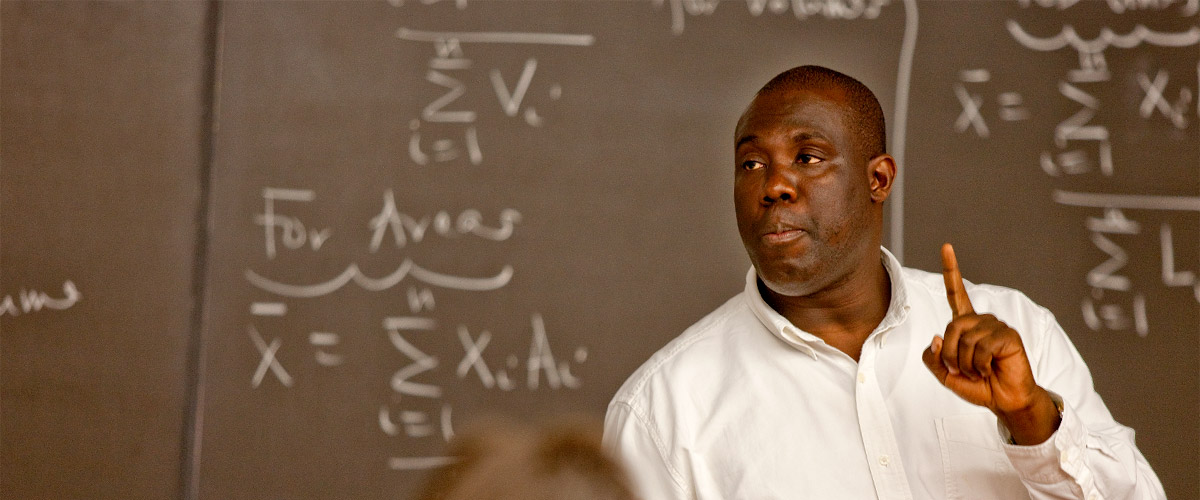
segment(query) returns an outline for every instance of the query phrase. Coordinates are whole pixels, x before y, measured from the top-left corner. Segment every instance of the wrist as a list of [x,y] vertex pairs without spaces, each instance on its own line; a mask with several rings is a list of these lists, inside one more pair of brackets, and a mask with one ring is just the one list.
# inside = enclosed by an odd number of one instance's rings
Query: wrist
[[1011,444],[1030,446],[1041,444],[1051,437],[1057,430],[1061,422],[1062,414],[1061,401],[1056,401],[1047,390],[1038,387],[1029,405],[1015,410],[1003,412],[997,411],[997,416],[1000,422],[1009,432],[1011,436]]

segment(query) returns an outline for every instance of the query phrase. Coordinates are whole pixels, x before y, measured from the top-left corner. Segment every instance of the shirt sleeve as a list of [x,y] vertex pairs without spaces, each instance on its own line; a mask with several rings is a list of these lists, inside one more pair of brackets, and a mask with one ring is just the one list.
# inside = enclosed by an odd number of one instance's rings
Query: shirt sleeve
[[664,448],[658,435],[631,406],[625,403],[614,402],[609,406],[605,421],[603,439],[604,447],[622,463],[632,480],[635,490],[642,500],[689,500],[693,497],[683,488],[677,472],[667,462]]
[[[1048,440],[1036,446],[1004,445],[1005,452],[1029,491],[1031,499],[1134,500],[1165,499],[1165,493],[1157,476],[1135,444],[1133,430],[1116,422],[1095,390],[1089,370],[1075,348],[1049,311],[1039,307],[1042,325],[1039,338],[1024,338],[1037,383],[1062,401],[1063,411],[1060,427]],[[1001,427],[1002,442],[1009,443],[1009,432]]]

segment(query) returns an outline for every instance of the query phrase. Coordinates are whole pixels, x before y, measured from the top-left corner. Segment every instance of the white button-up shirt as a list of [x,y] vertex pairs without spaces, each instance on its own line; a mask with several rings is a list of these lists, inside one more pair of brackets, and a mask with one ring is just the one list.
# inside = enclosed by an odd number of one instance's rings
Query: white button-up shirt
[[1064,407],[1061,426],[1050,439],[1038,446],[1009,445],[1008,434],[989,410],[966,402],[939,384],[921,361],[921,353],[951,320],[942,275],[904,268],[884,249],[884,262],[893,286],[887,315],[865,342],[858,362],[811,334],[799,330],[762,300],[753,268],[747,273],[746,289],[684,332],[654,355],[629,378],[610,403],[605,423],[605,445],[622,459],[645,500],[688,499],[1063,499],[1165,499],[1160,482],[1133,443],[1133,431],[1115,422],[1094,389],[1088,369],[1050,312],[1015,290],[985,285],[965,285],[976,311],[993,314],[1020,332],[1038,384],[1060,397]]

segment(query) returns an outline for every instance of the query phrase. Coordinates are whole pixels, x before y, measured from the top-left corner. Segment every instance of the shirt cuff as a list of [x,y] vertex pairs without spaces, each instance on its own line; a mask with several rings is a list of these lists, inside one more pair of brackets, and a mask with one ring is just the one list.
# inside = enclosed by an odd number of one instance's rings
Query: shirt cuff
[[1081,493],[1094,490],[1094,480],[1085,460],[1085,448],[1087,440],[1087,429],[1069,404],[1065,404],[1058,394],[1048,391],[1055,403],[1061,410],[1061,419],[1060,426],[1050,438],[1038,445],[1026,446],[1011,444],[1011,434],[1001,423],[997,422],[1003,448],[1010,462],[1023,481],[1029,484],[1049,485],[1069,481],[1075,485],[1071,489]]

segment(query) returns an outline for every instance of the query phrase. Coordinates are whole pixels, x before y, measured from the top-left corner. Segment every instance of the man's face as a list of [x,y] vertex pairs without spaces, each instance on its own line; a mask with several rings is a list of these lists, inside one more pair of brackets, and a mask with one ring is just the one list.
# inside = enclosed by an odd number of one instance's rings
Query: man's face
[[864,155],[857,150],[847,122],[847,101],[840,91],[816,89],[783,89],[760,95],[751,104],[739,122],[735,135],[735,172],[734,195],[737,221],[741,237],[759,277],[775,293],[790,296],[807,296],[826,289],[848,278],[877,243],[880,221],[870,195],[871,178]]

